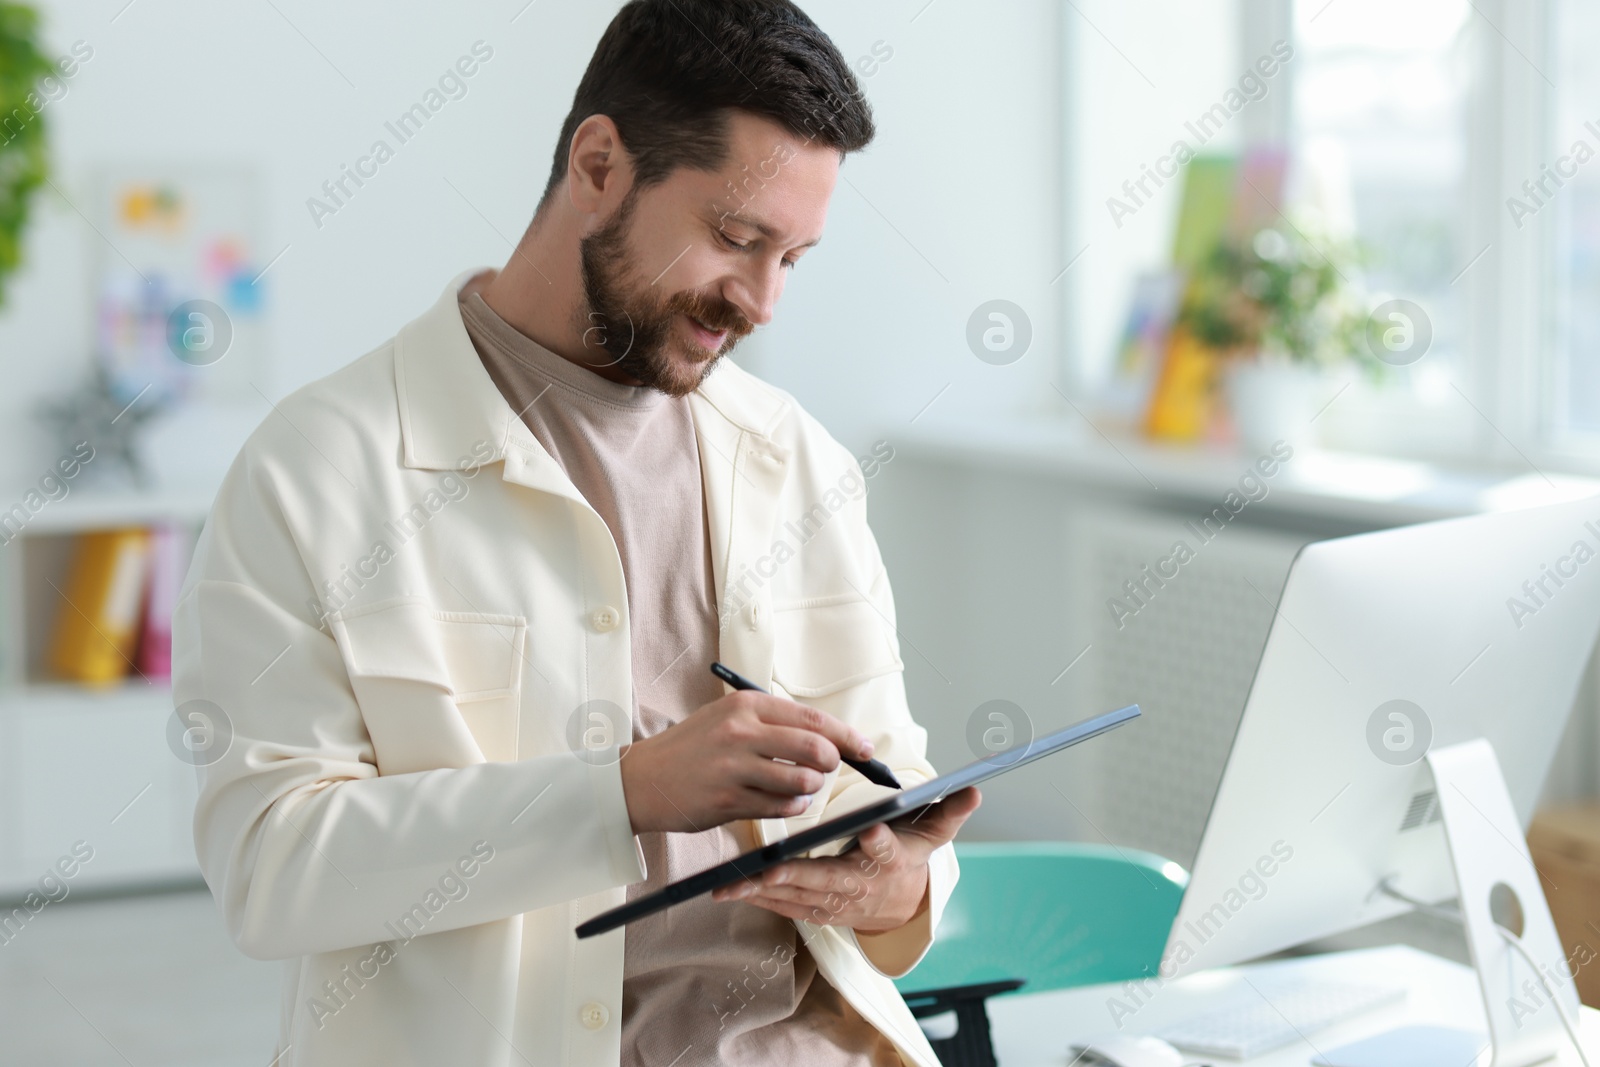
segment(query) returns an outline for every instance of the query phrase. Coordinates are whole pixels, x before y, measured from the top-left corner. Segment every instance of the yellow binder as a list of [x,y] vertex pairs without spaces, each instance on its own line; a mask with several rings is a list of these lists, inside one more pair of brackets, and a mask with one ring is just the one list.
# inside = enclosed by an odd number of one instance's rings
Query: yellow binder
[[59,588],[66,598],[58,606],[48,665],[57,677],[90,685],[108,685],[122,678],[129,671],[138,636],[150,562],[150,535],[147,529],[131,528],[89,532],[80,536],[74,550],[71,570]]

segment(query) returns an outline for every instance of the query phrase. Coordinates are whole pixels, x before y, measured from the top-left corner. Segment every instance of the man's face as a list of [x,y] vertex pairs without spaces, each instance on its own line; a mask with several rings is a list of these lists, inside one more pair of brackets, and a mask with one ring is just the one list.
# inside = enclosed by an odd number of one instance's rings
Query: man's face
[[579,243],[587,306],[581,326],[586,353],[597,367],[612,366],[631,379],[677,397],[693,391],[718,360],[756,327],[769,321],[789,269],[820,238],[841,158],[836,150],[800,137],[765,119],[735,111],[728,124],[729,158],[717,172],[680,168],[647,190],[631,189],[613,215]]

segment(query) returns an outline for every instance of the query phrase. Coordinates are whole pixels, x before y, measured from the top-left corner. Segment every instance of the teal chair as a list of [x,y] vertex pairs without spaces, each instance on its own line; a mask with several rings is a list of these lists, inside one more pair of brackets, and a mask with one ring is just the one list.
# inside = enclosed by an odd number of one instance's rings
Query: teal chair
[[934,944],[918,966],[895,983],[919,1018],[947,1008],[955,1011],[962,1033],[934,1044],[945,1065],[994,1063],[981,999],[1011,990],[1007,980],[1023,979],[1022,990],[1034,992],[1119,981],[1155,974],[1189,876],[1180,865],[1149,853],[1092,844],[1060,842],[957,843],[960,877],[942,915]]

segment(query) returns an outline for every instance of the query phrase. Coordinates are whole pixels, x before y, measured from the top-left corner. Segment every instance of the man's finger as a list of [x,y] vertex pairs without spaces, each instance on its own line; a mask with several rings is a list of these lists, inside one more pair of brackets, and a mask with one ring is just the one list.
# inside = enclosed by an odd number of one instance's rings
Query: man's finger
[[782,763],[769,759],[749,760],[740,770],[738,777],[739,783],[749,789],[786,798],[804,795],[814,795],[825,784],[824,772],[812,768]]
[[713,899],[726,900],[746,899],[779,888],[799,889],[810,892],[838,892],[843,877],[860,874],[850,863],[834,858],[813,858],[787,862],[736,883],[713,891]]
[[861,759],[870,757],[872,749],[870,740],[854,728],[840,720],[818,709],[770,695],[754,694],[757,713],[764,722],[806,730],[820,734],[832,742],[841,754],[848,758]]
[[747,903],[766,909],[788,919],[806,921],[819,925],[841,924],[841,915],[830,912],[825,908],[762,896],[750,899]]
[[829,857],[796,861],[774,867],[757,878],[763,892],[771,888],[786,887],[822,892],[859,893],[863,881],[862,874],[850,861]]
[[880,863],[888,863],[896,856],[898,841],[894,832],[887,824],[879,823],[869,828],[858,836],[858,845],[863,854]]
[[765,722],[764,732],[753,744],[757,753],[769,759],[787,760],[797,765],[812,768],[825,774],[839,767],[839,747],[829,739],[813,731]]
[[894,827],[898,832],[915,834],[941,845],[953,839],[960,827],[981,805],[981,794],[976,787],[968,787],[945,798],[919,817],[902,821]]
[[823,892],[786,886],[778,886],[765,889],[760,893],[746,899],[745,903],[779,902],[809,909],[817,909],[831,916],[841,915],[853,904],[858,903],[862,898],[861,894],[851,895],[840,892]]

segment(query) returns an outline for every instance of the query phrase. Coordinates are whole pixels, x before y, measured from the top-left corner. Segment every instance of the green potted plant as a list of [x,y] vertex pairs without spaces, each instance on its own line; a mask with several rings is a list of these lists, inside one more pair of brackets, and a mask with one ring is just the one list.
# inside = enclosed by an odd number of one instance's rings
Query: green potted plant
[[45,143],[45,120],[38,91],[39,79],[56,71],[40,47],[37,12],[26,4],[0,0],[0,307],[4,304],[6,279],[20,266],[25,229],[34,195],[46,179],[48,171]]
[[1261,229],[1243,240],[1223,240],[1192,276],[1179,320],[1199,340],[1223,357],[1229,405],[1241,440],[1253,446],[1306,438],[1330,369],[1362,357],[1366,310],[1356,283],[1360,257],[1351,243],[1330,239],[1311,240],[1301,229],[1288,225]]

